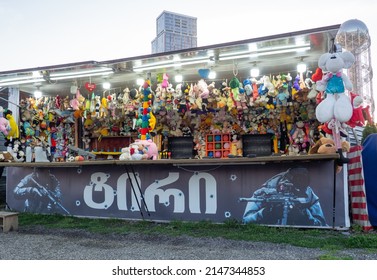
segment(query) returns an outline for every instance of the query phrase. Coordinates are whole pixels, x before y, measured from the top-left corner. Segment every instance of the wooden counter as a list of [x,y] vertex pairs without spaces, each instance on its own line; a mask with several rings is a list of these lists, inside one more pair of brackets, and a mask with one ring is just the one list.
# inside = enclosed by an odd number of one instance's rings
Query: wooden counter
[[30,163],[24,162],[0,162],[0,166],[9,167],[71,167],[97,165],[162,165],[166,164],[173,165],[228,165],[265,163],[270,162],[282,162],[305,161],[309,161],[339,159],[339,154],[322,154],[324,155],[315,154],[313,155],[285,156],[270,156],[249,158],[245,157],[229,158],[223,158],[219,159],[215,158],[195,159],[171,159],[149,160],[128,161],[112,160],[91,160],[76,162],[34,162]]

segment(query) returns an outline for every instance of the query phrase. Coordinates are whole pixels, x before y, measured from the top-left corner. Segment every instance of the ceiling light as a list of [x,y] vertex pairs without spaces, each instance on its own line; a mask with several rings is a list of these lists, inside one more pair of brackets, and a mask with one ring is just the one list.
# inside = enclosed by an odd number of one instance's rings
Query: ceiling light
[[174,67],[178,68],[185,65],[197,64],[204,63],[209,63],[210,59],[208,57],[202,58],[204,57],[200,57],[198,58],[193,58],[177,60],[177,58],[174,58],[174,60],[170,60],[162,62],[158,62],[146,64],[143,64],[139,66],[134,66],[133,69],[136,72],[141,72],[147,70],[162,69],[167,68]]
[[35,93],[33,93],[35,98],[37,99],[42,97],[42,93],[40,89],[39,88],[38,86],[37,89],[33,92]]
[[107,90],[111,88],[111,84],[110,83],[106,81],[105,83],[104,81],[103,85],[102,83],[103,89]]
[[181,83],[183,80],[183,76],[181,74],[177,74],[176,76],[175,74],[175,82],[177,83]]
[[256,67],[253,67],[250,71],[250,76],[254,78],[258,77],[260,75],[260,71],[258,67],[254,66]]
[[94,76],[105,75],[113,74],[114,73],[113,69],[105,67],[100,67],[102,68],[95,68],[86,70],[74,71],[54,72],[50,73],[49,78],[52,80],[60,80],[77,78]]
[[33,71],[32,73],[32,77],[35,78],[39,78],[43,77],[43,76],[40,71]]
[[208,78],[209,79],[215,79],[216,77],[216,72],[211,70],[209,73]]
[[142,86],[144,83],[144,79],[142,78],[137,78],[136,83],[138,86]]
[[299,45],[301,46],[293,45],[289,45],[276,47],[272,47],[261,49],[257,51],[249,51],[251,50],[228,53],[220,54],[219,59],[220,61],[242,58],[249,58],[261,56],[279,54],[292,52],[296,51],[297,52],[302,52],[308,50],[310,50],[310,44]]
[[306,64],[302,62],[301,62],[297,64],[297,72],[302,73],[306,72],[307,68]]
[[25,84],[41,82],[45,81],[44,79],[40,78],[38,79],[27,79],[29,80],[21,79],[13,79],[12,81],[8,81],[0,80],[0,86],[7,86],[16,85]]

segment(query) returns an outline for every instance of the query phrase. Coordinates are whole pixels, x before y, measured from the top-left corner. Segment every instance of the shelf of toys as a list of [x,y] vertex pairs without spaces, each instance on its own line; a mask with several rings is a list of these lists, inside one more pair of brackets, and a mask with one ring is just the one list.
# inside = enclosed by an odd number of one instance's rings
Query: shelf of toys
[[159,154],[165,150],[162,139],[176,137],[193,137],[194,157],[199,159],[204,157],[225,158],[229,155],[242,156],[242,136],[252,134],[271,134],[274,138],[274,144],[271,148],[271,154],[282,154],[286,155],[307,154],[310,146],[318,140],[321,128],[315,117],[315,106],[322,97],[315,88],[312,79],[299,74],[294,78],[288,73],[275,76],[264,76],[259,79],[246,79],[241,82],[236,77],[229,82],[210,82],[200,77],[197,82],[171,84],[168,80],[165,87],[162,82],[148,85],[148,101],[144,101],[144,88],[126,88],[120,92],[111,90],[99,93],[92,87],[78,88],[75,95],[62,97],[58,95],[39,98],[28,97],[20,100],[19,138],[9,130],[7,144],[17,161],[28,161],[26,157],[26,147],[41,147],[48,152],[47,157],[49,161],[66,161],[76,155],[66,147],[72,145],[101,156],[110,153],[121,154],[122,148],[127,147],[142,134],[147,139],[158,139],[157,150]]

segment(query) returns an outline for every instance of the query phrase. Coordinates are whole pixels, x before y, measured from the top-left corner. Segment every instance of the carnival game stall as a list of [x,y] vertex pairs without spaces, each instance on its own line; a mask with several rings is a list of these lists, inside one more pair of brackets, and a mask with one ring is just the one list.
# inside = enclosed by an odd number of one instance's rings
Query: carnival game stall
[[[2,131],[6,139],[2,165],[7,167],[7,204],[12,210],[92,217],[112,217],[128,219],[173,220],[210,220],[216,222],[235,219],[243,223],[256,223],[269,225],[328,228],[344,228],[349,226],[346,167],[349,144],[341,136],[342,124],[349,120],[354,110],[346,90],[351,90],[350,82],[345,74],[340,77],[335,73],[350,68],[354,61],[352,54],[341,50],[333,41],[339,26],[325,28],[199,49],[190,51],[105,62],[97,69],[87,63],[78,66],[80,74],[90,70],[109,71],[105,77],[95,80],[94,76],[67,78],[73,76],[72,66],[41,69],[39,73],[44,81],[57,81],[58,88],[53,88],[52,82],[37,88],[45,88],[49,93],[36,98],[20,88],[17,104],[19,112],[4,109],[2,118],[5,124]],[[257,51],[240,49],[251,44],[263,46],[258,61],[248,59]],[[244,73],[246,67],[250,71],[250,65],[261,65],[267,60],[264,74]],[[168,64],[178,56],[182,57],[182,65],[190,65],[178,70]],[[326,63],[330,56],[341,57],[343,62],[335,68]],[[308,68],[292,69],[290,65],[302,61],[306,53]],[[345,83],[342,89],[331,86],[333,75]],[[287,43],[299,39],[306,39],[297,47],[287,47]],[[100,88],[100,81],[113,82],[117,86]],[[290,61],[289,66],[276,62],[283,57]],[[177,74],[187,73],[187,79],[175,80]],[[214,78],[210,75],[216,68],[222,77]],[[143,78],[138,86],[130,80],[136,77]],[[59,84],[59,80],[69,80],[64,86]],[[203,67],[203,56],[209,61]],[[134,74],[130,78],[130,63]],[[272,46],[278,43],[285,46]]]

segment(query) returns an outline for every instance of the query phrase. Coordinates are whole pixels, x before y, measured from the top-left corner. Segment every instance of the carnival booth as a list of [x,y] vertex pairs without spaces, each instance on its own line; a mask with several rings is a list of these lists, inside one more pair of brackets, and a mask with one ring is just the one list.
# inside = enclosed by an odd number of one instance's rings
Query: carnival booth
[[[88,62],[4,73],[0,73],[0,85],[8,86],[11,94],[9,101],[17,106],[15,110],[3,109],[1,130],[6,138],[5,146],[7,151],[2,153],[2,165],[7,167],[7,205],[13,210],[91,217],[108,217],[162,221],[179,220],[192,221],[207,220],[218,222],[234,219],[244,223],[256,223],[270,225],[329,228],[349,228],[347,178],[347,153],[350,144],[339,136],[342,123],[351,117],[353,109],[347,93],[351,86],[346,74],[338,75],[339,71],[349,68],[354,61],[351,53],[342,50],[333,42],[340,25],[180,51],[102,62]],[[334,56],[342,58],[343,62],[335,67],[328,63]],[[36,90],[43,91],[42,97],[30,95]]]

